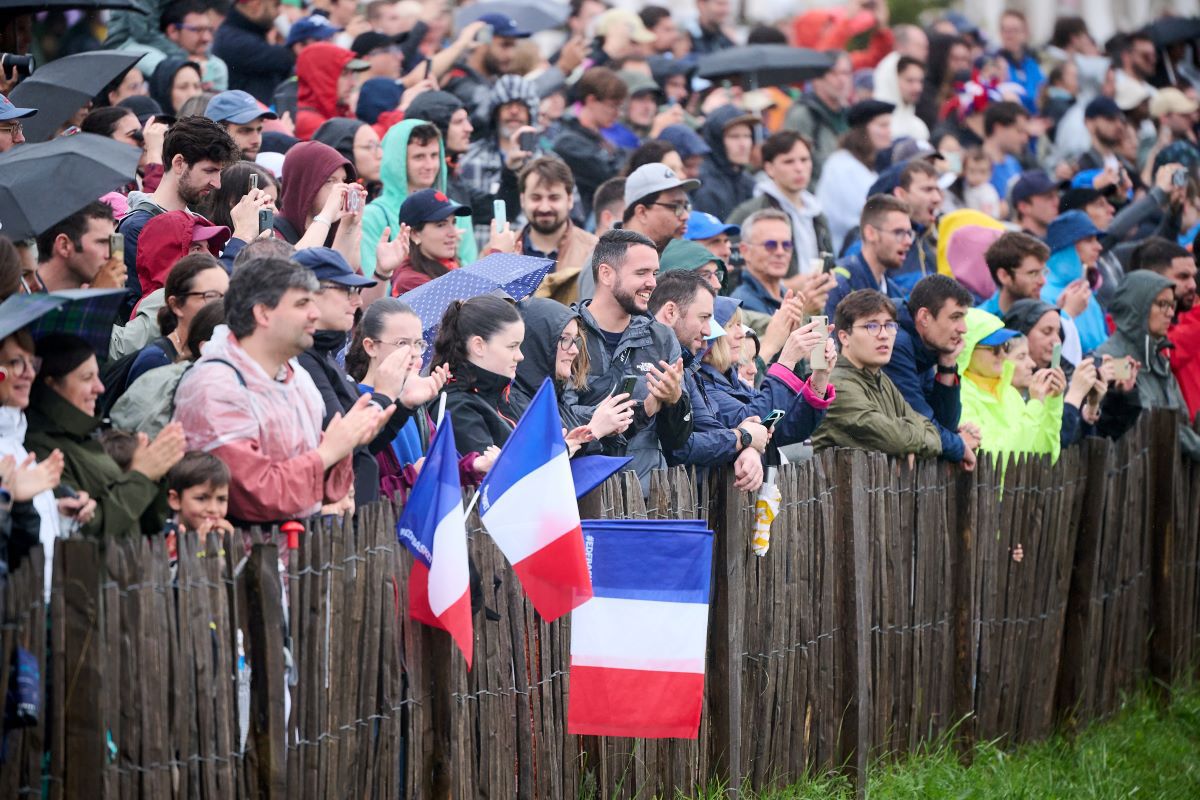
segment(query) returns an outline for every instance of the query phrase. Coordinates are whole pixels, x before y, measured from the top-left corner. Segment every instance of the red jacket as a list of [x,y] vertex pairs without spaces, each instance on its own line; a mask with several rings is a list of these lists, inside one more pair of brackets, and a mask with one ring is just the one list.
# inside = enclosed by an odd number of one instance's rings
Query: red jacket
[[1170,355],[1171,368],[1179,384],[1189,411],[1189,419],[1193,421],[1200,410],[1200,304],[1181,315],[1168,331],[1168,338],[1175,346]]
[[298,81],[297,108],[295,123],[295,136],[305,141],[310,140],[315,132],[324,122],[333,117],[353,117],[351,109],[340,102],[337,96],[338,81],[347,64],[355,58],[354,52],[327,42],[319,42],[310,45],[303,50],[297,60],[296,73]]
[[849,53],[854,70],[873,68],[893,50],[894,36],[888,27],[879,27],[876,18],[871,12],[864,11],[850,18],[842,8],[813,9],[796,17],[793,23],[794,45],[821,50],[846,50],[852,39],[873,30],[864,50],[858,50]]

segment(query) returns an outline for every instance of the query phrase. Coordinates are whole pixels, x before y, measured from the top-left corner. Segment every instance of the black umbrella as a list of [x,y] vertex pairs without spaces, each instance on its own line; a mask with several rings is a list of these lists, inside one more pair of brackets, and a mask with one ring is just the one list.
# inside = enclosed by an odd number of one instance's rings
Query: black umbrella
[[18,12],[29,13],[53,9],[65,10],[70,9],[80,9],[84,10],[103,9],[128,10],[146,14],[145,10],[141,8],[135,0],[0,0],[0,13]]
[[0,233],[14,240],[27,239],[37,235],[106,193],[119,188],[134,178],[141,154],[139,149],[103,136],[82,133],[44,143],[18,145],[0,156]]
[[114,51],[94,51],[65,57],[36,68],[33,74],[18,85],[9,96],[14,105],[37,108],[39,113],[23,121],[26,138],[31,142],[43,142],[55,135],[59,128],[112,81],[129,69],[141,59],[143,54]]
[[1153,41],[1156,46],[1162,48],[1183,42],[1187,42],[1200,38],[1200,18],[1194,17],[1163,17],[1145,27],[1145,31]]
[[497,14],[511,18],[520,29],[533,32],[555,28],[565,24],[570,10],[568,5],[554,0],[487,0],[462,7],[455,13],[455,30],[460,30],[486,14]]
[[744,88],[753,90],[765,86],[777,86],[802,83],[825,74],[835,63],[836,55],[821,51],[778,44],[755,44],[725,49],[713,54],[702,56],[698,63],[698,76],[714,82],[728,80],[738,83]]

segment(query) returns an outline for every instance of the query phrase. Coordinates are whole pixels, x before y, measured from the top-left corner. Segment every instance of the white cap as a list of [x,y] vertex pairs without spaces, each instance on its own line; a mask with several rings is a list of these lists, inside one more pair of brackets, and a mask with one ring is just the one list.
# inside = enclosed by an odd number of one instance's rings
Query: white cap
[[681,179],[669,167],[661,163],[643,164],[626,179],[624,195],[626,206],[630,206],[649,195],[681,187],[685,192],[693,191],[701,186],[700,181],[692,179]]

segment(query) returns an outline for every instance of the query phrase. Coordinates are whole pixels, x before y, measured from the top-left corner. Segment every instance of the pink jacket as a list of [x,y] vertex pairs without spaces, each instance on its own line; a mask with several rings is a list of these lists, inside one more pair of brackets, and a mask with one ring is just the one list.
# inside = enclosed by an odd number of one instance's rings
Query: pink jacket
[[325,472],[316,449],[322,439],[323,400],[309,375],[293,360],[286,365],[283,376],[270,377],[240,346],[226,325],[219,326],[194,367],[186,373],[176,392],[174,417],[185,429],[188,448],[210,452],[222,459],[231,470],[229,517],[246,522],[276,522],[316,514],[323,503],[342,499],[352,488],[353,472],[349,456]]

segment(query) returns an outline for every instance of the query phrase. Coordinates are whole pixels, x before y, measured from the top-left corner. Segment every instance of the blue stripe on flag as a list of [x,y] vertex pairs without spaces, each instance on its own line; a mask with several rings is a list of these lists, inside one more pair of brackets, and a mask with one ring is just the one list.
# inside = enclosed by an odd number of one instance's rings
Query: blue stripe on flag
[[595,596],[600,597],[694,603],[709,603],[712,554],[712,534],[700,520],[688,525],[672,520],[582,520],[582,527],[586,552]]
[[397,539],[407,546],[415,558],[427,567],[431,566],[435,532],[440,521],[453,511],[456,504],[461,510],[462,496],[458,462],[450,416],[447,414],[435,434],[427,457],[397,525]]
[[546,378],[503,447],[502,451],[480,485],[480,511],[485,513],[493,502],[520,480],[567,450],[562,434],[562,423],[552,382]]

